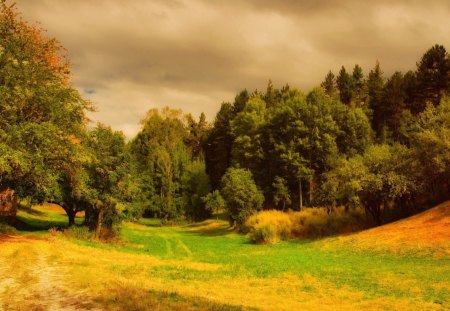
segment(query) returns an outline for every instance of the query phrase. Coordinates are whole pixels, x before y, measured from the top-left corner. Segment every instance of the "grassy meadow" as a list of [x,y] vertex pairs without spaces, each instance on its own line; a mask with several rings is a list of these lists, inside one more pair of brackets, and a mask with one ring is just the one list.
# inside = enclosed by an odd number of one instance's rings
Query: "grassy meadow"
[[[157,220],[143,219],[137,223],[124,223],[121,240],[111,244],[72,238],[47,228],[66,225],[67,219],[55,206],[43,206],[19,211],[19,218],[25,225],[14,234],[0,235],[0,310],[48,310],[61,309],[72,310],[87,309],[110,310],[332,310],[340,309],[391,310],[444,310],[450,308],[450,239],[444,235],[449,226],[449,203],[438,211],[446,213],[433,223],[433,211],[385,226],[383,232],[377,228],[356,234],[315,240],[299,240],[283,241],[275,245],[257,245],[250,243],[247,237],[232,231],[224,220],[210,220],[194,224],[166,227],[161,227]],[[422,227],[415,239],[410,239],[403,234],[411,227]],[[427,234],[431,239],[434,231],[437,243],[427,243]],[[444,236],[440,241],[436,236]]]

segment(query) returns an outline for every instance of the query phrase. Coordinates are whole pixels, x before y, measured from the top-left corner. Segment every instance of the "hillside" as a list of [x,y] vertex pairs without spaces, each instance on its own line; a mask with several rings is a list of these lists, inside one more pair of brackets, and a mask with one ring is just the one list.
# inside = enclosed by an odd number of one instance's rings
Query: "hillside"
[[333,249],[337,245],[345,246],[350,246],[354,249],[369,250],[407,254],[412,253],[424,255],[435,255],[439,256],[446,255],[450,255],[450,201],[447,201],[437,206],[414,216],[348,236],[344,236],[325,240],[322,244],[326,247],[329,243],[333,243]]

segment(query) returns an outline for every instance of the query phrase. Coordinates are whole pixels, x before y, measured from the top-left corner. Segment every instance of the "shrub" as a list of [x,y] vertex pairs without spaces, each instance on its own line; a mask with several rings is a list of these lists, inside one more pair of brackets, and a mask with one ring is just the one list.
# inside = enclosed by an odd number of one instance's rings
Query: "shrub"
[[307,208],[300,212],[291,212],[290,217],[293,224],[293,230],[292,235],[299,238],[316,238],[326,236],[358,231],[368,227],[369,225],[362,209],[351,209],[346,211],[343,207],[332,209],[334,210],[329,214],[325,208]]
[[100,233],[98,239],[104,242],[112,242],[112,243],[121,241],[120,240],[120,235],[121,227],[119,226],[115,226],[111,228],[101,228]]
[[214,191],[207,194],[206,196],[202,197],[202,199],[205,205],[205,208],[211,212],[211,214],[216,214],[216,216],[218,215],[221,209],[225,206],[225,202],[223,198],[218,190],[214,190]]
[[272,244],[284,239],[293,238],[316,238],[333,235],[358,231],[370,227],[372,224],[368,222],[362,209],[354,209],[346,210],[342,207],[334,208],[332,212],[328,213],[326,208],[307,208],[299,212],[284,212],[273,210],[263,211],[249,217],[245,224],[245,229],[247,230],[249,239],[253,242],[264,244]]
[[250,240],[256,243],[267,244],[272,244],[276,243],[281,239],[286,239],[290,237],[292,229],[292,224],[290,219],[289,214],[282,212],[274,210],[268,211],[263,211],[257,214],[253,215],[249,217],[245,224],[245,229],[249,232],[248,236]]
[[93,232],[89,230],[89,228],[85,226],[72,226],[72,227],[65,229],[64,228],[63,235],[66,237],[73,238],[81,240],[91,240],[93,237]]
[[51,234],[49,235],[56,236],[57,236],[61,234],[61,231],[56,227],[52,227],[48,229],[48,232]]

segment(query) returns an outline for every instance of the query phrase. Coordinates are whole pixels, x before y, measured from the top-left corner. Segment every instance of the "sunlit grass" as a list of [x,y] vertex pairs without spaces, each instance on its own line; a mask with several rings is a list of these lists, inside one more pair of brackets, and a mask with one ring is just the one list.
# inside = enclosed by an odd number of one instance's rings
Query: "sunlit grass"
[[[51,204],[46,205],[39,205],[29,208],[22,206],[19,209],[17,215],[18,220],[21,221],[23,226],[25,226],[25,231],[46,231],[50,228],[55,227],[63,228],[68,226],[68,218],[63,209],[57,205]],[[82,213],[78,213],[75,219],[75,224],[82,224],[83,220]]]
[[[64,288],[69,282],[72,295],[84,294],[83,302],[101,306],[105,309],[208,310],[233,310],[241,308],[253,308],[267,310],[334,310],[338,309],[439,310],[450,307],[450,256],[427,256],[415,253],[403,253],[374,250],[362,244],[343,243],[337,238],[314,241],[284,241],[272,246],[252,245],[246,237],[231,230],[225,221],[211,220],[190,225],[163,227],[155,220],[144,219],[137,223],[126,223],[123,227],[123,242],[114,244],[69,240],[61,236],[35,240],[22,236],[22,242],[11,240],[0,242],[0,280],[11,278],[10,266],[15,268],[13,281],[6,293],[12,293],[24,284],[29,287],[34,274],[27,276],[40,251],[45,252],[48,264],[58,269],[60,276],[56,286]],[[13,256],[19,256],[30,264],[11,265]],[[0,290],[0,302],[9,300]],[[377,235],[368,235],[363,238],[368,241]]]

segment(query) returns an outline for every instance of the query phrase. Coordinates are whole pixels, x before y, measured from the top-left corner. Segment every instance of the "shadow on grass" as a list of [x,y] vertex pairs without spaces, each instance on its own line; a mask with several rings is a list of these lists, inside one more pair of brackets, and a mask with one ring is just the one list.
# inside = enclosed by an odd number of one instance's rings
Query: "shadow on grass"
[[131,285],[120,285],[105,292],[106,295],[96,299],[96,302],[103,307],[110,308],[118,308],[122,310],[158,310],[162,311],[169,310],[203,310],[226,311],[249,310],[256,310],[228,304],[220,304],[201,297],[197,297],[183,296],[177,293],[151,290],[147,290],[135,287]]
[[187,234],[192,234],[192,235],[212,237],[217,236],[225,236],[233,233],[236,232],[232,227],[226,224],[219,224],[216,226],[213,225],[216,223],[211,223],[207,224],[203,223],[195,223],[197,224],[188,225],[183,227],[183,232]]
[[31,208],[31,207],[23,205],[20,205],[19,210],[23,211],[31,215],[38,216],[44,216],[45,214],[45,213],[39,210]]
[[161,221],[159,219],[153,218],[141,218],[137,223],[144,226],[153,228],[157,228],[162,227]]
[[20,216],[17,216],[17,217],[13,219],[9,219],[5,222],[9,225],[15,228],[16,230],[24,232],[31,232],[42,231],[46,229],[48,230],[51,227],[46,228],[46,227],[39,226],[28,222]]
[[224,236],[228,235],[233,232],[232,230],[228,229],[213,229],[215,230],[201,231],[184,231],[188,234],[191,234],[199,236],[212,237],[220,236]]

